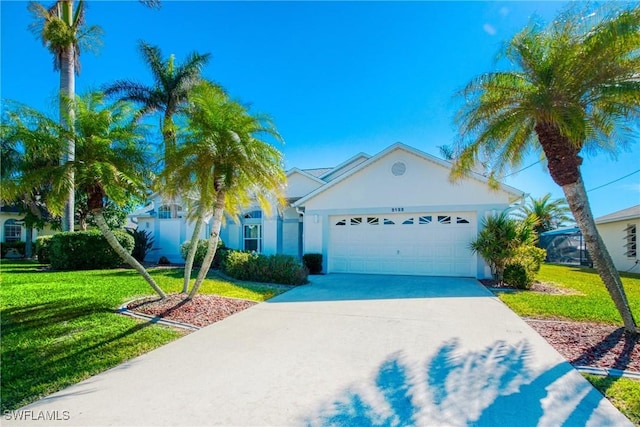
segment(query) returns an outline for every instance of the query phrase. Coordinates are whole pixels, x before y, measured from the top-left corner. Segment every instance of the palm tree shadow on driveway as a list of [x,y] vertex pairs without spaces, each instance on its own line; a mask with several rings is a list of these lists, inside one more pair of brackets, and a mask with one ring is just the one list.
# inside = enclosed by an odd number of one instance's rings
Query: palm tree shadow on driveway
[[414,363],[401,353],[392,354],[381,365],[370,382],[347,389],[336,399],[318,410],[317,414],[308,417],[303,423],[309,426],[399,426],[422,425],[525,426],[548,425],[562,426],[609,425],[624,425],[625,418],[614,410],[594,388],[565,362],[556,365],[539,372],[530,367],[532,352],[528,343],[523,341],[514,346],[500,340],[480,351],[461,353],[458,341],[454,339],[442,345],[426,364]]

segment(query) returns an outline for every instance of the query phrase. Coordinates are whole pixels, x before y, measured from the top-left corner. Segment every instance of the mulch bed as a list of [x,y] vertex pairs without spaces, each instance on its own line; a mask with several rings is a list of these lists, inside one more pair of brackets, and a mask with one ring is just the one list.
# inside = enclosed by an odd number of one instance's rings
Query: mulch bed
[[624,328],[596,323],[524,319],[532,327],[574,366],[586,366],[626,370],[640,372],[640,340],[638,336],[633,337],[624,332]]
[[[575,366],[585,366],[626,370],[640,372],[640,337],[625,333],[624,328],[606,324],[542,319],[525,319],[525,321],[553,346],[559,353]],[[575,293],[573,291],[557,287],[550,284],[535,282],[529,291],[557,295],[563,295]],[[506,285],[498,286],[494,280],[486,280],[482,279],[481,283],[491,290],[498,290],[513,289]]]
[[185,294],[171,294],[162,302],[156,297],[138,300],[128,304],[127,308],[133,311],[149,315],[157,316],[162,318],[185,323],[199,327],[204,327],[257,304],[256,302],[246,300],[209,295],[199,294],[189,301],[185,300]]

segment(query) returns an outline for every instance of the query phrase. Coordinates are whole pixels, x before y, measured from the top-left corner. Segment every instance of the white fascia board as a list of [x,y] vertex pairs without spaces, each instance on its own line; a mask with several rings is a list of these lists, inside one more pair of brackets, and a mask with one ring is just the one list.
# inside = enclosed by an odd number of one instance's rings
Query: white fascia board
[[286,177],[288,177],[296,173],[297,173],[306,177],[321,184],[326,184],[326,181],[323,180],[313,175],[306,172],[295,167],[291,169],[286,173]]

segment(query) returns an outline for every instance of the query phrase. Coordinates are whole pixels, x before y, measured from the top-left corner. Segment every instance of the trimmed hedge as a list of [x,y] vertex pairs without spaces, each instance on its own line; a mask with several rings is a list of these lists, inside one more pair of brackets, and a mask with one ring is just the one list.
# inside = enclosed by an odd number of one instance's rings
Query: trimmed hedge
[[223,272],[228,275],[239,280],[294,285],[300,285],[308,283],[307,277],[308,273],[305,267],[300,264],[294,257],[280,254],[266,256],[252,252],[226,251],[222,265]]
[[309,274],[321,274],[322,270],[323,255],[320,253],[308,253],[303,255],[303,261],[309,272]]
[[530,289],[535,279],[535,273],[531,271],[525,266],[523,264],[515,263],[510,263],[505,266],[503,277],[504,282],[518,289],[526,290]]
[[35,246],[35,250],[37,258],[39,263],[44,264],[51,264],[50,249],[52,235],[46,235],[44,236],[40,236],[36,238]]
[[[119,266],[123,261],[120,257],[111,247],[106,240],[98,230],[90,230],[92,231],[68,232],[59,233],[52,236],[50,243],[50,249],[51,265],[54,270],[81,270],[115,268]],[[125,232],[120,230],[115,230],[113,233],[122,246],[131,254],[134,246],[134,238]]]

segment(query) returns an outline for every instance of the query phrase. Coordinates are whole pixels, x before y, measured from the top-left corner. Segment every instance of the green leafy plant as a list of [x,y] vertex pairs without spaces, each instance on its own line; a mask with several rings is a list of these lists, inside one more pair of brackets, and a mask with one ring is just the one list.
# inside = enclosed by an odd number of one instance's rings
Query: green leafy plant
[[534,281],[534,274],[529,270],[523,264],[517,263],[510,263],[505,266],[503,277],[504,282],[518,289],[529,290]]
[[308,274],[306,268],[299,263],[294,257],[280,254],[272,255],[267,256],[253,252],[229,251],[222,265],[223,272],[231,277],[241,280],[282,284],[293,285],[301,285],[308,282],[307,278]]
[[[86,270],[117,267],[122,263],[122,259],[109,244],[104,236],[97,230],[80,232],[65,232],[52,235],[50,242],[51,267],[56,270]],[[131,253],[134,246],[134,239],[124,231],[117,230],[113,232],[118,241],[127,252]]]
[[37,258],[39,263],[44,264],[51,264],[50,249],[51,240],[52,236],[50,235],[45,236],[39,236],[36,240],[36,252]]
[[470,243],[471,250],[480,254],[490,266],[492,274],[498,283],[503,283],[503,275],[506,265],[510,262],[517,256],[529,250],[524,248],[535,247],[536,236],[530,219],[519,221],[509,216],[508,212],[505,211],[497,215],[487,217],[482,222],[483,229],[478,233],[478,237]]
[[304,264],[308,269],[310,274],[318,274],[322,272],[322,266],[323,258],[322,254],[318,253],[308,253],[303,255],[303,260]]
[[138,262],[143,262],[148,252],[153,246],[154,239],[151,237],[151,233],[145,230],[141,230],[127,229],[127,233],[134,238],[134,245],[132,255]]

